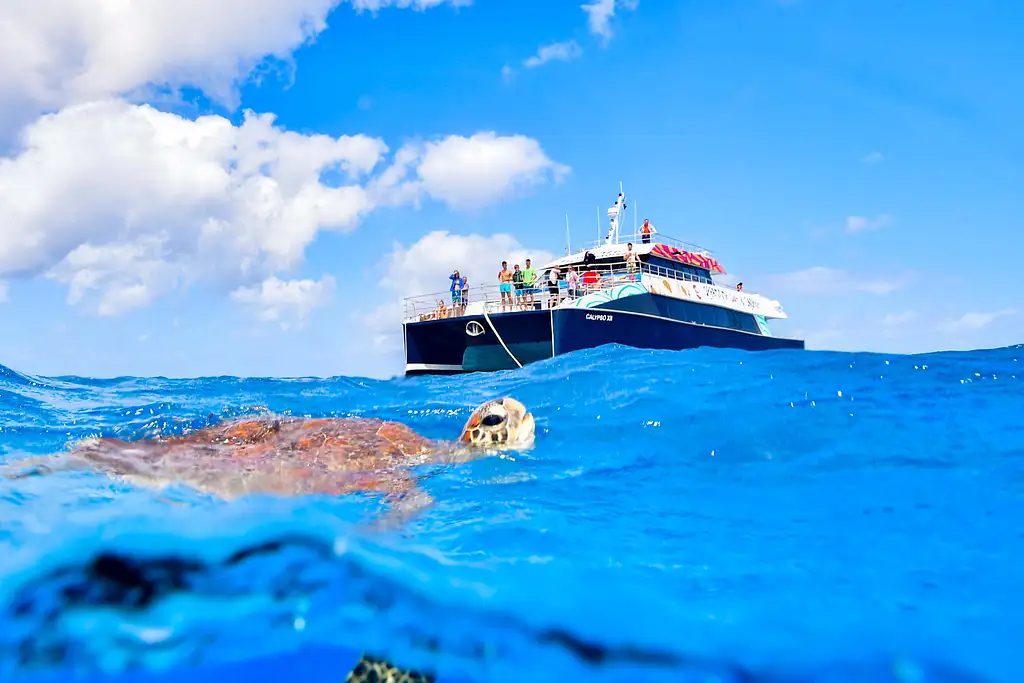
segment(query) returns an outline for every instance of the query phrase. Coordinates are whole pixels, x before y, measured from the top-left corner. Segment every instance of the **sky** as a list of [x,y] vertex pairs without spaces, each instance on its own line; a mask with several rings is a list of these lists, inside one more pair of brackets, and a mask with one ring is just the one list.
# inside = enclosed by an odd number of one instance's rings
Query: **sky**
[[790,319],[773,323],[775,334],[806,338],[808,348],[903,353],[994,347],[1024,342],[1024,300],[1013,275],[1024,253],[1024,55],[1024,4],[1001,1],[893,3],[883,0],[393,0],[4,0],[0,16],[0,364],[31,374],[95,376],[393,376],[402,372],[401,299],[447,289],[447,274],[457,267],[474,283],[492,282],[502,259],[542,261],[565,253],[567,214],[573,247],[597,238],[597,211],[609,207],[620,187],[662,234],[706,246],[745,289],[781,301]]

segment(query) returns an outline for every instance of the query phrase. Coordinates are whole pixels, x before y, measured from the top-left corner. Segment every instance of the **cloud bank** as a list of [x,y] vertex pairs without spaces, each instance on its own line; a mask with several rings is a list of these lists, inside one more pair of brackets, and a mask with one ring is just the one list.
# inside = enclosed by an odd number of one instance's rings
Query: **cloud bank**
[[570,169],[550,159],[535,139],[484,132],[468,137],[454,136],[402,146],[390,159],[385,141],[362,135],[336,137],[300,134],[275,126],[273,115],[247,112],[240,126],[216,115],[191,120],[147,106],[107,100],[70,106],[38,120],[23,132],[17,154],[0,160],[0,201],[4,218],[0,241],[0,278],[44,276],[69,286],[68,303],[85,304],[100,314],[112,315],[148,304],[163,293],[204,280],[226,287],[249,286],[300,266],[308,246],[321,231],[345,232],[354,229],[368,213],[382,207],[435,199],[455,209],[472,209],[566,175]]

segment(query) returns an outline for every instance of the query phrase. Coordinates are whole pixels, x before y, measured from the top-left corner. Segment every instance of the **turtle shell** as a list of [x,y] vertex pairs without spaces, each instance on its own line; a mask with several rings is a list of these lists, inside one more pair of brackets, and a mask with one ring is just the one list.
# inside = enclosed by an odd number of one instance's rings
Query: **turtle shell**
[[393,490],[399,481],[408,479],[398,471],[419,463],[436,450],[438,444],[423,437],[402,423],[367,418],[279,419],[266,418],[222,423],[184,435],[131,442],[114,439],[95,440],[72,451],[72,458],[84,458],[93,467],[115,476],[146,484],[180,482],[225,497],[263,492],[281,495],[320,493],[335,495],[361,490]]

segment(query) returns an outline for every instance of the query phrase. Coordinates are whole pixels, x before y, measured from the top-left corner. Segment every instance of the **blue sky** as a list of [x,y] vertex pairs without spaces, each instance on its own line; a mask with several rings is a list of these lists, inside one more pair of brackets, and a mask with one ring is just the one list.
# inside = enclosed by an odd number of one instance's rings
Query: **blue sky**
[[[161,2],[157,13],[123,13],[116,3],[101,2],[101,22],[67,4],[18,1],[0,13],[38,41],[2,40],[0,78],[0,317],[0,363],[31,373],[95,375],[392,375],[402,370],[397,301],[403,294],[444,289],[443,273],[458,266],[474,281],[491,281],[501,254],[562,254],[568,212],[575,241],[596,237],[596,210],[612,201],[620,182],[662,233],[708,246],[745,287],[781,301],[791,319],[774,325],[776,333],[804,336],[811,348],[905,352],[997,346],[1024,342],[1024,307],[1012,274],[1024,250],[1024,132],[1021,128],[1024,5],[1002,2],[896,4],[874,0],[772,0],[615,3],[605,32],[577,2],[420,1],[420,9],[385,0],[333,0]],[[244,110],[276,117],[261,133],[270,146],[251,145]],[[319,155],[365,169],[355,174],[301,167]],[[402,149],[412,156],[402,183],[383,181]],[[554,43],[554,59],[528,69],[523,62]],[[308,200],[343,184],[367,193]],[[335,145],[331,138],[359,135],[361,142]]]

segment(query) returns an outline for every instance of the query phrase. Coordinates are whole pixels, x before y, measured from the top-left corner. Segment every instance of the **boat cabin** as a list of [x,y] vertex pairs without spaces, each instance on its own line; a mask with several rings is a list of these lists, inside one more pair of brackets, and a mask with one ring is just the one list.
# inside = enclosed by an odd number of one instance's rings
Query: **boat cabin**
[[[714,284],[713,274],[724,272],[718,262],[702,251],[692,251],[661,242],[633,245],[639,264],[637,271],[669,279]],[[548,283],[550,270],[558,266],[560,280],[565,280],[568,267],[572,266],[580,274],[581,284],[588,285],[610,275],[626,275],[628,270],[625,259],[629,242],[596,247],[555,260],[538,269],[538,282]]]

